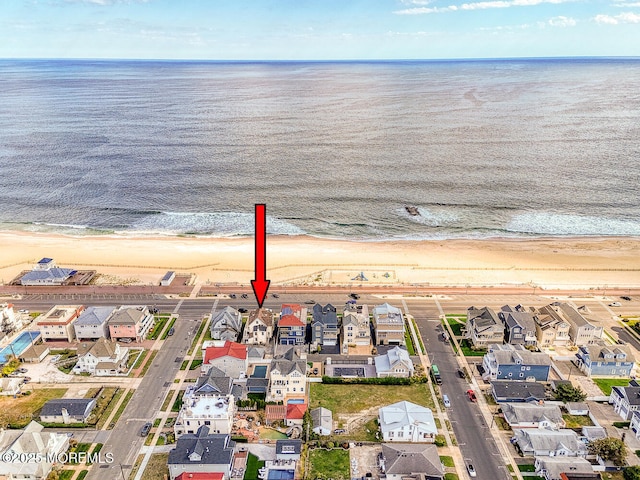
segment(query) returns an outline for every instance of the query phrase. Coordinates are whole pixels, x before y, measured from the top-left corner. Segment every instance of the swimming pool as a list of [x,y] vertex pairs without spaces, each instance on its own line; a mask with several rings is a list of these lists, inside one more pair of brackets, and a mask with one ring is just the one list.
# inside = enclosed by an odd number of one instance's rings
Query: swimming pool
[[256,378],[266,378],[267,368],[267,366],[262,366],[258,365],[260,366],[255,366],[252,376]]
[[33,343],[34,343],[39,339],[41,335],[40,331],[24,331],[7,346],[0,350],[0,362],[6,362],[11,355],[19,356],[21,354]]

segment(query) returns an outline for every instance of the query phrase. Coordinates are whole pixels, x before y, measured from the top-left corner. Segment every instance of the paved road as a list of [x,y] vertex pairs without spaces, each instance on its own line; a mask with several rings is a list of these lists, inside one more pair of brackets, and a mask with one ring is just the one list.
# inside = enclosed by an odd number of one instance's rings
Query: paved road
[[439,318],[439,311],[434,301],[406,301],[407,305],[418,326],[431,362],[438,365],[444,383],[440,386],[441,392],[449,396],[452,405],[447,411],[459,446],[463,457],[474,465],[479,478],[502,480],[512,480],[505,466],[502,458],[477,404],[469,401],[466,392],[471,386],[467,381],[460,378],[457,374],[458,365],[449,342],[443,342],[440,336],[443,330]]
[[183,358],[187,352],[202,320],[203,315],[210,312],[214,301],[210,301],[198,312],[190,310],[190,314],[182,314],[182,308],[177,312],[181,314],[175,325],[175,334],[167,339],[140,384],[102,449],[103,454],[112,452],[114,460],[114,464],[97,466],[92,469],[87,477],[88,480],[118,480],[129,475],[131,469],[135,463],[138,453],[144,442],[144,438],[139,436],[140,428],[148,421],[153,422],[156,413],[161,408],[162,402],[167,392],[171,387],[180,367]]

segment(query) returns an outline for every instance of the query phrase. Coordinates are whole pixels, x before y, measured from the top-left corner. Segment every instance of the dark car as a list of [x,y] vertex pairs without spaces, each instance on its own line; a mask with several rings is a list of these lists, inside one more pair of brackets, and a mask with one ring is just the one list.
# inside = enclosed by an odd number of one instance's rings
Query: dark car
[[247,299],[248,297],[249,296],[245,293],[240,296],[244,299]]
[[307,300],[303,303],[308,304],[314,304],[316,303],[315,300],[309,299],[311,300]]
[[145,437],[148,435],[152,427],[152,423],[148,422],[144,424],[140,431],[140,436]]
[[627,296],[624,296],[620,297],[620,298],[626,301],[630,301],[632,300],[631,297]]
[[348,295],[350,296],[348,297],[350,297],[355,300],[357,300],[361,297],[358,294],[352,293]]
[[465,372],[461,369],[458,369],[457,372],[459,377],[462,378],[466,378]]
[[237,298],[236,297],[236,294],[233,293],[228,296],[233,299]]
[[279,294],[275,293],[273,293],[272,296],[274,298],[279,298]]
[[176,328],[172,327],[168,330],[167,335],[170,336],[174,335],[175,331],[175,329]]
[[238,312],[242,313],[246,313],[249,311],[245,308],[238,308]]

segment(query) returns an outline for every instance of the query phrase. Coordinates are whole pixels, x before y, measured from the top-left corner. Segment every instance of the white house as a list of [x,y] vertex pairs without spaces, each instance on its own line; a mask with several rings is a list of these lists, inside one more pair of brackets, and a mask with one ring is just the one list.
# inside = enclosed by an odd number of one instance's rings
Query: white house
[[640,410],[640,387],[628,386],[630,387],[613,386],[611,391],[609,403],[613,405],[614,411],[624,420],[630,420],[632,412]]
[[104,338],[100,338],[99,340],[93,343],[84,343],[79,345],[77,350],[78,358],[76,365],[72,368],[72,373],[77,374],[87,373],[98,376],[107,376],[121,374],[127,371],[127,361],[129,352],[129,348],[120,346],[122,345],[112,342]]
[[573,430],[566,429],[554,430],[529,428],[527,429],[515,429],[513,442],[517,444],[523,455],[528,456],[551,456],[584,457],[587,455],[587,449],[585,444],[580,440],[578,436]]
[[46,402],[43,406],[40,413],[41,422],[66,424],[77,423],[85,423],[96,405],[96,398],[71,398],[69,399],[53,399]]
[[414,366],[407,351],[397,346],[387,351],[388,352],[384,354],[376,356],[374,359],[376,370],[376,375],[378,378],[393,377],[397,377],[406,378],[411,377],[414,373]]
[[204,395],[195,395],[185,398],[185,402],[182,407],[179,413],[174,426],[174,430],[176,437],[186,434],[191,434],[196,433],[200,426],[207,426],[211,433],[222,434],[230,434],[232,429],[234,415],[236,410],[234,397],[230,394],[226,395],[219,395],[215,394],[211,395],[206,394]]
[[85,308],[81,305],[56,305],[47,312],[36,319],[36,324],[40,330],[43,340],[54,340],[73,341],[75,337],[75,331],[73,325],[76,320]]
[[265,308],[261,308],[256,310],[252,310],[249,314],[249,316],[243,332],[243,343],[251,345],[267,345],[273,336],[274,330],[274,313],[272,310]]
[[333,427],[333,418],[331,410],[321,407],[313,409],[310,413],[312,419],[313,429],[312,427],[313,432],[317,434],[322,436],[331,435]]
[[521,428],[545,428],[557,430],[565,427],[565,423],[560,408],[556,405],[539,404],[536,402],[518,402],[514,403],[502,403],[502,410],[504,418],[512,429]]
[[371,344],[371,326],[367,304],[359,305],[351,303],[346,305],[343,316],[341,328],[342,332],[342,341],[343,345],[368,346]]
[[210,327],[211,338],[215,340],[221,340],[233,342],[237,341],[242,327],[242,320],[240,312],[229,306],[227,306],[212,315]]
[[378,418],[381,432],[383,436],[383,440],[389,442],[422,442],[433,443],[437,434],[437,429],[431,409],[406,401],[402,401],[380,408]]
[[0,460],[0,470],[4,478],[11,479],[41,480],[46,479],[54,464],[51,460],[65,453],[69,447],[69,437],[64,433],[43,432],[44,427],[33,420],[22,430],[10,430],[0,429],[0,458],[14,458],[18,455],[24,454],[30,458],[42,458],[41,462],[5,462]]
[[228,376],[232,378],[238,378],[246,376],[248,368],[247,345],[226,341],[221,345],[217,346],[209,346],[204,351],[204,359],[201,368],[202,373],[206,374],[211,367],[215,367],[222,371]]
[[267,401],[280,401],[284,400],[288,397],[295,398],[305,398],[306,394],[306,379],[307,365],[306,358],[300,356],[292,346],[283,355],[275,356],[271,363],[269,373],[269,383],[267,391]]
[[0,395],[5,396],[11,396],[15,395],[20,392],[21,387],[23,383],[23,377],[0,377]]
[[222,473],[223,480],[228,480],[231,475],[232,466],[234,462],[235,442],[231,440],[230,435],[218,434],[210,434],[208,426],[201,426],[195,434],[185,434],[177,439],[175,446],[169,453],[167,463],[169,470],[169,479],[174,480],[182,474],[185,474],[182,478],[189,478],[185,473],[199,474],[208,473]]
[[593,479],[600,479],[601,477],[594,473],[593,467],[589,461],[581,457],[575,458],[571,458],[540,456],[535,458],[535,473],[547,480],[564,480],[568,477],[561,474],[570,474],[579,475],[571,478],[578,478],[582,480]]
[[99,338],[109,338],[109,333],[108,320],[117,307],[114,306],[93,306],[85,309],[80,315],[74,323],[75,335],[78,340],[95,340]]

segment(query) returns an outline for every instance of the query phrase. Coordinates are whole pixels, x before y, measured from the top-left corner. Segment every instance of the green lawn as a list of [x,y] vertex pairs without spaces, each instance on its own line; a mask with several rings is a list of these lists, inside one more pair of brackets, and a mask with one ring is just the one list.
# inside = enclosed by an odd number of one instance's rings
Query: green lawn
[[517,466],[520,472],[535,472],[535,465],[533,464],[522,464]]
[[166,339],[166,338],[168,335],[169,330],[173,327],[177,319],[177,317],[173,317],[171,320],[164,333],[162,334],[161,339],[162,340]]
[[444,466],[447,467],[454,467],[455,465],[452,457],[450,456],[440,456],[440,459]]
[[576,415],[562,414],[563,418],[566,424],[566,428],[579,428],[583,426],[592,426],[594,425],[592,421],[589,416],[585,415]]
[[30,395],[20,396],[14,399],[13,396],[4,396],[0,397],[0,426],[4,428],[9,425],[13,428],[23,428],[34,418],[35,420],[43,406],[48,400],[62,398],[68,389],[64,388],[48,388],[46,389],[36,389],[32,391]]
[[593,382],[598,386],[605,395],[610,395],[613,386],[628,386],[629,382],[629,379],[624,379],[620,378],[616,379],[604,378],[592,378]]
[[465,356],[483,356],[487,353],[486,349],[475,350],[471,348],[471,344],[470,343],[467,339],[464,339],[459,342],[460,343],[460,347],[462,351]]
[[349,480],[350,476],[349,454],[348,450],[340,449],[327,450],[319,449],[309,451],[309,461],[310,465],[309,478],[313,480],[318,479]]
[[155,323],[153,327],[147,336],[148,339],[155,340],[158,338],[162,330],[169,318],[169,316],[155,316]]
[[459,480],[459,478],[457,474],[453,473],[445,473],[444,480]]
[[248,454],[246,470],[244,477],[245,480],[253,480],[258,478],[258,470],[264,466],[265,462],[258,459],[258,457],[250,453]]
[[366,409],[383,406],[405,400],[422,405],[435,410],[435,404],[425,384],[401,385],[364,385],[332,384],[312,383],[310,389],[310,409],[321,406],[332,411],[335,415],[341,413],[358,413]]

